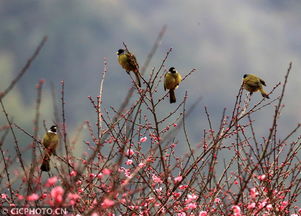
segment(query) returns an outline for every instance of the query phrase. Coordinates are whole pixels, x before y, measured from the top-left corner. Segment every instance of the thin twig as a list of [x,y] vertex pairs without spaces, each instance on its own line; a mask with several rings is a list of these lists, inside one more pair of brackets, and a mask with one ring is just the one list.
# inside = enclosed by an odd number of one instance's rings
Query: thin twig
[[39,44],[32,56],[30,57],[25,65],[21,70],[16,77],[4,91],[0,93],[0,100],[2,100],[11,90],[20,79],[27,71],[30,67],[32,63],[38,55],[40,51],[46,42],[47,40],[47,36],[44,36],[42,40]]

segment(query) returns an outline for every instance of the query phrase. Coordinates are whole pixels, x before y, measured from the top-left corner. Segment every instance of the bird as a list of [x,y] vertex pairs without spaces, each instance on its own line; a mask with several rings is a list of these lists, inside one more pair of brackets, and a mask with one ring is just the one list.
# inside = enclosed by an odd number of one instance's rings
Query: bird
[[57,126],[53,125],[53,127],[52,125],[48,131],[47,131],[42,140],[42,143],[45,149],[44,150],[44,154],[42,163],[41,168],[40,166],[41,171],[49,172],[50,170],[50,158],[53,153],[55,153],[57,145],[58,145],[59,139],[57,132]]
[[182,80],[182,78],[179,72],[178,73],[174,67],[170,67],[167,73],[165,74],[164,79],[164,90],[168,89],[169,90],[170,102],[170,103],[174,103],[176,102],[176,98],[174,90],[177,88]]
[[141,87],[140,74],[139,70],[139,66],[136,59],[135,55],[128,51],[123,49],[119,49],[117,52],[117,56],[119,64],[121,65],[123,69],[125,69],[128,74],[131,70],[133,72],[136,78],[137,85],[140,87]]
[[268,94],[264,91],[263,86],[267,86],[266,85],[265,81],[255,75],[251,74],[244,74],[243,79],[243,88],[250,92],[250,95],[252,95],[254,91],[255,92],[260,91],[261,95],[265,98],[269,98]]

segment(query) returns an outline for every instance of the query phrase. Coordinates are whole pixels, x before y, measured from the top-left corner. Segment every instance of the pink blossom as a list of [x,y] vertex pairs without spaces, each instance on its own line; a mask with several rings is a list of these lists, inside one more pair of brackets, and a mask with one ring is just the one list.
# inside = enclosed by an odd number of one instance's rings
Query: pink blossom
[[197,207],[196,203],[189,203],[185,206],[189,209],[193,209],[197,208]]
[[68,196],[69,200],[70,199],[76,200],[80,198],[81,197],[77,194],[73,193],[69,193]]
[[17,196],[19,200],[23,200],[24,198],[24,196],[19,194],[17,194]]
[[50,187],[56,184],[56,183],[58,179],[55,175],[54,177],[49,178],[46,183],[45,185],[46,187]]
[[68,195],[69,201],[70,199],[69,203],[70,205],[74,205],[76,202],[80,197],[78,194],[69,193]]
[[97,176],[98,179],[102,179],[103,175],[102,173],[99,173]]
[[176,198],[180,197],[181,195],[181,193],[177,192],[173,192],[173,196]]
[[124,163],[127,165],[131,165],[133,162],[133,160],[129,159]]
[[132,210],[136,209],[135,208],[135,206],[133,205],[129,205],[131,206],[127,206]]
[[182,181],[183,177],[182,176],[178,176],[174,178],[174,182],[177,183]]
[[264,174],[257,177],[257,178],[262,181],[266,178],[266,175]]
[[163,183],[163,182],[160,177],[158,177],[154,174],[153,173],[152,180],[156,183]]
[[292,214],[289,216],[299,216],[296,214]]
[[36,194],[34,193],[32,194],[28,196],[27,195],[27,200],[30,201],[35,201],[39,199],[39,196]]
[[236,215],[239,215],[241,212],[241,210],[239,206],[237,205],[233,205],[235,206],[232,206],[233,213]]
[[215,198],[214,202],[216,203],[220,203],[221,201],[219,198]]
[[70,176],[76,176],[77,174],[77,172],[73,170],[73,171],[70,172]]
[[186,216],[186,213],[185,212],[181,212],[176,215],[178,216]]
[[105,198],[101,205],[103,208],[108,208],[112,207],[115,203],[114,201],[107,198]]
[[175,123],[174,122],[173,127],[177,127],[177,124]]
[[58,186],[54,188],[51,190],[51,196],[55,201],[56,202],[58,203],[62,202],[63,195],[64,193],[64,189],[60,186]]
[[288,204],[288,201],[284,201],[282,202],[281,203],[280,210],[281,210],[285,209]]
[[234,183],[236,185],[239,183],[238,180],[235,180]]
[[143,137],[141,138],[140,139],[141,144],[142,143],[147,141],[147,137]]
[[102,170],[102,174],[105,175],[110,175],[111,174],[111,170],[110,170],[106,168]]
[[199,214],[199,216],[207,216],[207,212],[205,211],[201,211]]
[[162,187],[157,188],[155,189],[157,193],[160,193],[162,191]]
[[268,204],[266,207],[267,210],[271,210],[272,208],[272,204]]
[[251,198],[256,198],[256,197],[258,194],[258,192],[257,192],[255,187],[250,189],[250,194]]
[[131,174],[130,169],[128,169],[121,167],[120,169],[123,171],[126,177],[130,177]]
[[146,160],[146,161],[151,163],[154,162],[155,159],[152,157],[148,157]]
[[90,215],[93,216],[99,216],[99,214],[95,212],[94,212]]
[[91,179],[95,178],[97,176],[93,173],[90,173],[89,176]]
[[143,168],[145,165],[145,163],[142,163],[142,162],[138,164],[139,168]]
[[6,199],[7,197],[7,195],[3,193],[2,192],[1,197],[2,199]]
[[186,203],[191,202],[197,199],[198,197],[194,194],[188,194],[187,197],[186,202],[188,202]]
[[256,205],[253,201],[253,203],[248,204],[247,208],[250,209],[252,209],[256,207]]
[[180,190],[184,190],[189,187],[188,186],[188,185],[180,185],[179,188]]
[[126,152],[127,157],[128,156],[131,156],[135,154],[135,153],[132,149],[128,149]]
[[259,207],[260,209],[263,208],[267,205],[267,201],[266,200],[262,201],[260,204],[259,202]]

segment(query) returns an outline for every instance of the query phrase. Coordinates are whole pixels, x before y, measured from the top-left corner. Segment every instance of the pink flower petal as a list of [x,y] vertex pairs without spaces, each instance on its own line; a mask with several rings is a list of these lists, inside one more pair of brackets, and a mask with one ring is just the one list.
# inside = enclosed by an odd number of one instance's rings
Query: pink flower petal
[[46,187],[50,187],[56,184],[56,183],[58,179],[55,175],[54,177],[49,178],[46,183],[45,185]]
[[182,176],[178,176],[174,178],[174,182],[177,183],[182,181],[183,177]]
[[115,202],[112,200],[105,198],[101,205],[103,208],[110,208],[110,207],[114,206]]
[[141,144],[142,143],[147,141],[147,137],[143,137],[141,138],[140,139]]
[[35,201],[39,199],[39,196],[36,194],[34,193],[32,194],[28,196],[27,195],[27,200],[30,201]]

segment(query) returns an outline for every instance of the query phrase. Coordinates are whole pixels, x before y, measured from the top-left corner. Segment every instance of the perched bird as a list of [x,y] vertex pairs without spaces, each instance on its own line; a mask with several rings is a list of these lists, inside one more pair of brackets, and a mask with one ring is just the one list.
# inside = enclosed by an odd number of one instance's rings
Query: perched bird
[[263,86],[267,86],[266,85],[265,81],[258,77],[252,74],[245,74],[243,77],[243,88],[250,92],[250,95],[252,95],[254,91],[255,92],[260,91],[263,97],[268,98],[269,100],[269,98],[268,94],[264,91]]
[[42,142],[45,148],[44,151],[43,161],[41,167],[41,171],[46,171],[46,172],[50,171],[50,158],[53,153],[55,153],[56,148],[59,140],[57,132],[57,126],[53,125],[55,126],[51,126],[47,133],[44,136]]
[[118,61],[120,65],[121,65],[123,69],[125,69],[128,74],[129,74],[130,71],[133,71],[135,75],[137,83],[138,86],[141,87],[140,76],[141,76],[139,70],[139,66],[137,62],[136,57],[131,53],[123,49],[119,49],[117,53],[118,57]]
[[170,101],[170,103],[175,103],[176,101],[175,93],[174,91],[179,85],[182,80],[182,78],[180,74],[176,71],[174,67],[171,67],[165,75],[164,80],[164,90],[169,89]]

